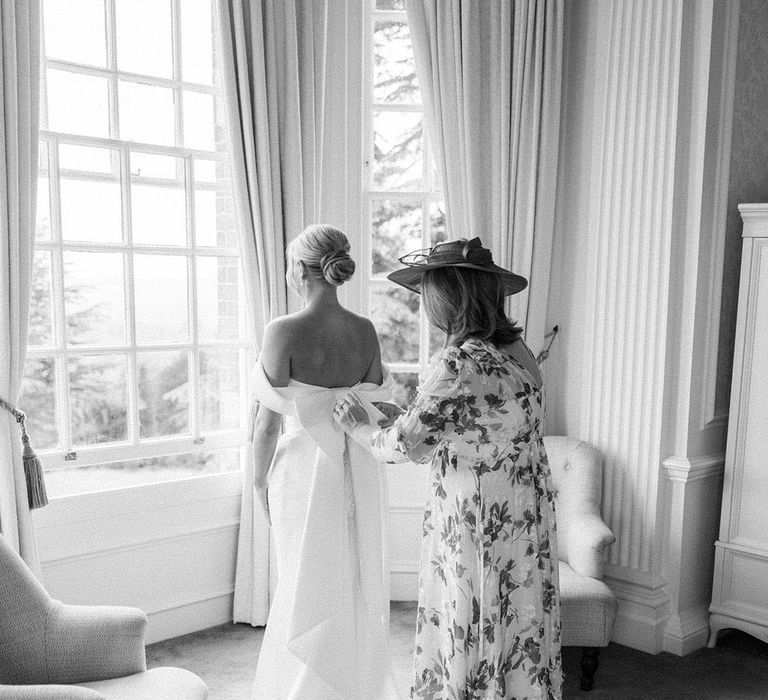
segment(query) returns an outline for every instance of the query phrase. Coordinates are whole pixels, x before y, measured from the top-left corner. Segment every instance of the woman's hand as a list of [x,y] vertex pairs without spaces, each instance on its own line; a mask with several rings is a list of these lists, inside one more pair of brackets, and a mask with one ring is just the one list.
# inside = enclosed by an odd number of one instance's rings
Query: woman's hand
[[254,488],[256,507],[260,509],[264,514],[267,520],[269,527],[271,527],[271,519],[268,500],[268,485],[266,484],[255,484]]
[[396,404],[388,402],[374,402],[374,406],[386,416],[378,422],[379,428],[387,428],[394,424],[398,417],[406,412],[401,407]]
[[369,424],[368,414],[357,397],[352,392],[348,392],[343,398],[336,402],[334,409],[334,418],[344,431],[348,433],[360,425],[365,425]]

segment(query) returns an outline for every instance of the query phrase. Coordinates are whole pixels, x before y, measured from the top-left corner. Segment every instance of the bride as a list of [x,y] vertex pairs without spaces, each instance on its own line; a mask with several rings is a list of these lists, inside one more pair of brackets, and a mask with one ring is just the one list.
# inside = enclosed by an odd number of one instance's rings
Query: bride
[[355,267],[346,235],[329,225],[308,226],[288,247],[287,284],[304,299],[304,310],[273,320],[265,330],[263,344],[253,379],[253,390],[259,406],[253,436],[257,501],[270,517],[277,562],[277,585],[258,661],[253,697],[269,699],[397,699],[388,644],[388,592],[383,535],[386,501],[384,475],[370,453],[347,438],[333,419],[334,402],[354,386],[373,423],[386,418],[372,403],[388,399],[391,390],[384,385],[378,340],[372,323],[340,306],[336,289],[353,275]]

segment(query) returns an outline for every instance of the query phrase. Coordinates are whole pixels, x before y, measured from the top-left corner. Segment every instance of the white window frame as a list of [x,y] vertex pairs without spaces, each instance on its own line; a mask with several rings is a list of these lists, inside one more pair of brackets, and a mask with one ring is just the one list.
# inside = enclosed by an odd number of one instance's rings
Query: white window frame
[[[424,116],[423,104],[402,104],[378,103],[374,101],[373,67],[374,55],[374,34],[376,21],[387,20],[408,23],[405,10],[376,10],[376,0],[367,0],[365,6],[363,49],[363,108],[362,112],[363,154],[363,171],[361,221],[361,257],[365,262],[365,272],[362,276],[362,309],[364,314],[370,317],[371,292],[377,287],[382,288],[392,284],[385,278],[373,278],[372,270],[373,233],[371,223],[371,208],[374,201],[383,200],[420,201],[422,210],[421,233],[421,248],[431,248],[430,212],[433,205],[443,202],[443,195],[432,166],[433,159],[425,129],[423,141],[422,189],[405,191],[377,189],[373,188],[374,152],[374,115],[379,112],[412,112]],[[388,362],[390,370],[396,373],[420,373],[428,367],[430,356],[429,324],[423,303],[419,304],[419,362]]]
[[[180,41],[180,0],[171,0],[172,17],[173,79],[146,76],[117,70],[115,0],[105,0],[107,67],[101,68],[46,57],[43,34],[41,73],[41,153],[46,149],[49,161],[43,164],[39,175],[49,177],[50,240],[36,240],[35,251],[48,251],[50,256],[54,310],[51,346],[28,346],[27,360],[52,359],[55,364],[55,396],[59,447],[37,450],[46,471],[184,454],[201,454],[227,448],[241,448],[248,442],[245,421],[247,410],[245,391],[240,391],[240,428],[202,432],[200,419],[202,405],[199,369],[200,351],[234,349],[238,351],[240,387],[247,386],[248,359],[254,348],[246,317],[242,265],[239,271],[239,338],[235,340],[199,340],[197,306],[196,256],[242,258],[239,248],[195,246],[195,190],[216,190],[216,183],[194,181],[194,160],[204,160],[214,162],[223,158],[216,152],[183,147],[183,98],[185,90],[216,96],[217,86],[182,81]],[[122,252],[126,323],[126,343],[119,345],[65,345],[65,325],[63,255],[70,252]],[[59,144],[111,148],[119,153],[119,175],[65,170],[67,179],[120,182],[122,216],[122,243],[99,243],[66,241],[61,238]],[[73,446],[70,431],[70,398],[67,389],[68,360],[72,356],[115,354],[127,355],[127,437],[125,441]],[[133,259],[136,254],[185,256],[187,263],[189,338],[186,342],[137,344],[134,305]],[[131,175],[130,160],[131,152],[177,157],[184,166],[176,172],[176,183],[185,191],[188,244],[183,246],[133,244],[130,218],[132,183],[168,186],[171,180]],[[136,378],[137,355],[143,351],[186,351],[188,359],[189,403],[189,433],[140,439],[137,383]],[[48,131],[46,84],[48,68],[107,78],[109,87],[110,139]],[[118,138],[118,85],[122,81],[174,89],[175,145],[171,146],[125,141]]]

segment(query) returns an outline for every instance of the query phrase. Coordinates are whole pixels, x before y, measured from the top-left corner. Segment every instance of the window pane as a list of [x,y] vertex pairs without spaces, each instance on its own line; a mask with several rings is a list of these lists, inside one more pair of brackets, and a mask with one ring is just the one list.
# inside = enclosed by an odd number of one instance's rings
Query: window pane
[[240,427],[240,400],[239,351],[235,349],[205,349],[200,351],[201,424],[203,432]]
[[101,137],[109,137],[109,129],[108,86],[105,78],[79,74],[53,69],[49,69],[47,74],[48,128],[52,131]]
[[47,251],[38,251],[34,253],[30,301],[28,341],[30,346],[51,346],[53,339],[53,332],[52,319],[53,315],[51,261],[51,253]]
[[137,354],[137,373],[139,408],[139,433],[141,438],[186,433],[189,429],[189,389],[188,356],[186,350],[176,352],[142,352]]
[[217,239],[216,192],[212,190],[201,190],[199,189],[195,191],[195,228],[196,244],[199,246],[215,246],[220,245]]
[[67,251],[64,255],[64,288],[67,336],[67,344],[88,344],[109,345],[125,343],[125,318],[123,257],[122,253],[76,252]]
[[106,45],[104,0],[44,0],[44,28],[45,52],[47,57],[57,59],[103,67],[106,63]]
[[194,159],[194,173],[195,181],[199,183],[216,183],[216,161],[214,160]]
[[183,256],[165,255],[134,255],[134,283],[136,327],[137,342],[142,343],[173,342],[186,342],[189,336],[188,319],[187,257]]
[[381,346],[382,358],[385,362],[417,362],[419,358],[419,296],[409,291],[388,283],[384,285],[376,285],[372,287],[370,301],[370,317],[377,330]]
[[204,340],[223,339],[236,339],[239,335],[239,267],[237,258],[229,257],[197,256],[198,326],[200,338]]
[[420,201],[385,200],[372,203],[372,272],[374,276],[380,276],[400,267],[399,258],[409,252],[422,248],[422,209]]
[[74,444],[83,445],[125,440],[128,434],[127,425],[127,398],[126,371],[127,361],[124,355],[93,355],[69,359],[69,390],[71,414],[72,439]]
[[187,242],[186,217],[186,203],[185,192],[182,188],[142,185],[133,183],[131,191],[132,207],[132,230],[134,243],[147,244],[184,246]]
[[434,202],[430,204],[430,235],[431,247],[447,240],[445,216],[445,208],[443,202]]
[[394,383],[393,394],[394,402],[405,409],[410,405],[415,397],[419,382],[418,373],[392,373],[392,378]]
[[210,0],[184,0],[181,5],[181,41],[182,77],[184,81],[211,84],[213,80],[213,55],[212,10]]
[[26,425],[32,446],[38,449],[52,448],[58,446],[58,434],[56,416],[55,361],[51,358],[35,358],[27,361],[25,367],[25,376],[22,386],[22,392],[19,399],[19,408],[26,413]]
[[119,184],[115,182],[96,181],[62,178],[60,184],[62,235],[65,240],[107,243],[116,243],[122,241],[121,208],[121,197]]
[[119,175],[119,154],[116,150],[86,146],[63,144],[59,144],[59,165],[61,170],[72,170]]
[[217,473],[236,471],[241,469],[240,448],[230,448],[211,452],[189,453],[150,458],[123,461],[106,464],[50,470],[46,474],[46,485],[49,496],[59,497],[92,492],[107,489],[115,489]]
[[214,116],[214,100],[213,95],[189,91],[184,91],[183,113],[184,121],[184,146],[188,148],[215,151]]
[[116,0],[117,57],[119,70],[169,78],[173,77],[171,14],[171,3],[167,0]]
[[38,177],[38,185],[36,205],[36,240],[41,241],[47,241],[51,240],[50,194],[50,186],[48,176]]
[[377,112],[374,116],[374,156],[373,179],[375,188],[389,190],[417,190],[422,188],[422,162],[423,158],[422,135],[422,118],[420,114],[400,112]]
[[405,104],[417,104],[421,101],[415,67],[415,63],[408,25],[403,21],[380,20],[375,23],[374,36],[374,74],[373,91],[374,101],[380,103]]
[[119,94],[120,137],[124,140],[163,145],[174,145],[174,100],[173,91],[169,88],[120,81],[118,86]]
[[131,175],[135,176],[166,179],[175,181],[183,177],[183,159],[170,156],[151,154],[139,152],[132,152],[130,156],[130,165]]

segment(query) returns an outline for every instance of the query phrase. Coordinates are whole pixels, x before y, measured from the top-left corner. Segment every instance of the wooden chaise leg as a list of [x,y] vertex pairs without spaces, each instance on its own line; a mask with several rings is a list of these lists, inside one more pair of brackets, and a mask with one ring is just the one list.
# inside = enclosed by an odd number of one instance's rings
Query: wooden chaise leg
[[600,649],[597,647],[583,647],[581,663],[582,676],[581,679],[581,689],[585,691],[589,691],[593,689],[594,683],[594,677],[599,664],[599,657]]

